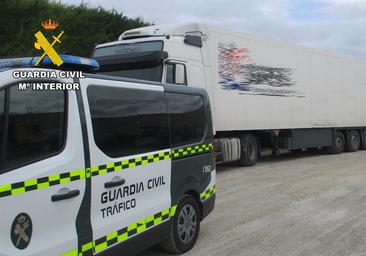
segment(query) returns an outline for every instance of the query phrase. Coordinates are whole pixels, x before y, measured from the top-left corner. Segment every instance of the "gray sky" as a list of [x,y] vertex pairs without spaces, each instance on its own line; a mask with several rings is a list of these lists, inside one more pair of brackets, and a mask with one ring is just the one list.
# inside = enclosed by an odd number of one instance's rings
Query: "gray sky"
[[[297,44],[313,48],[318,48],[341,55],[350,56],[366,60],[366,0],[193,0],[101,0],[83,0],[92,6],[101,6],[107,9],[114,9],[132,17],[142,17],[145,21],[157,24],[176,23],[199,21],[221,27],[244,32],[250,34]],[[62,0],[63,3],[80,4],[82,0]]]

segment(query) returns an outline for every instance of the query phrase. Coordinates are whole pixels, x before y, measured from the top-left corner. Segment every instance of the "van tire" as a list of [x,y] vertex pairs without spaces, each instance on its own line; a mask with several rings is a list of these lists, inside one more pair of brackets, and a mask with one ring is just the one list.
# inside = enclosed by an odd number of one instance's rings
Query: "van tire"
[[[182,254],[191,250],[194,246],[197,240],[199,234],[200,228],[200,224],[201,216],[200,209],[196,200],[191,195],[186,195],[180,202],[178,206],[174,217],[171,222],[168,236],[166,240],[161,243],[162,247],[165,252],[172,254]],[[186,213],[190,213],[190,211],[193,213],[192,218],[193,223],[195,219],[195,229],[193,233],[191,229],[189,240],[188,238],[184,243],[183,239],[187,237],[187,233],[182,239],[180,236],[178,229],[179,223],[184,226],[184,220],[183,216],[187,216]]]
[[361,143],[361,139],[359,133],[355,130],[353,130],[349,132],[347,137],[346,150],[348,152],[355,152],[359,150],[360,148]]
[[345,148],[345,137],[343,133],[341,132],[336,132],[334,138],[333,146],[331,146],[327,148],[327,152],[331,154],[340,154],[344,152]]
[[257,162],[259,157],[259,147],[258,142],[256,138],[253,134],[246,134],[248,135],[243,135],[241,138],[241,155],[239,161],[240,166],[244,166],[248,167],[256,165]]

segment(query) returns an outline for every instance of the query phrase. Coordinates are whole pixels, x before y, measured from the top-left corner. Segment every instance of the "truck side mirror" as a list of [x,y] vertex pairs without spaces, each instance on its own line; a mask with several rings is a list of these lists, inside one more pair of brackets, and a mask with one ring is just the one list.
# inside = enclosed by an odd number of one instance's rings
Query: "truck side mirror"
[[200,36],[192,35],[186,35],[184,39],[184,43],[188,44],[189,45],[195,46],[200,48],[203,47],[202,38]]

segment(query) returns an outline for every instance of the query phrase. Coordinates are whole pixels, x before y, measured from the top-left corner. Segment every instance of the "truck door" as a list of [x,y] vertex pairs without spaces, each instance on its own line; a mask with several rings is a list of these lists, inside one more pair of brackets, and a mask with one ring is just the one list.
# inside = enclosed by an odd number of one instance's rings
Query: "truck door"
[[168,83],[169,84],[183,85],[187,85],[187,80],[186,63],[173,60],[169,60],[165,62],[165,78],[164,82]]
[[0,256],[16,256],[20,255],[45,256],[60,255],[78,247],[78,240],[76,220],[80,209],[85,189],[83,146],[75,93],[60,91],[33,91],[29,89],[22,91],[18,89],[18,84],[12,85],[11,73],[7,71],[1,74],[0,91],[0,155],[1,159],[0,164]]
[[[88,128],[91,158],[92,186],[92,194],[91,219],[93,231],[93,245],[95,254],[104,253],[119,246],[119,251],[124,248],[125,242],[136,237],[141,237],[156,227],[166,224],[170,217],[171,198],[170,193],[171,163],[169,145],[169,136],[167,112],[163,98],[163,88],[159,86],[149,86],[124,82],[101,80],[93,80],[91,85],[81,86],[85,91],[86,113]],[[150,238],[160,239],[162,237],[149,235]]]

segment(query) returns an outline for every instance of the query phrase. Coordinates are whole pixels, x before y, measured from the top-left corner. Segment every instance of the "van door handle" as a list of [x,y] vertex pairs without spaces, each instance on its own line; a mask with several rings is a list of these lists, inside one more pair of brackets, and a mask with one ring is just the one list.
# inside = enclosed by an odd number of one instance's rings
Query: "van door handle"
[[119,179],[121,180],[115,180],[108,182],[107,181],[104,186],[107,190],[107,188],[111,188],[124,185],[125,184],[125,180],[123,179]]
[[53,202],[65,200],[70,199],[76,197],[80,195],[80,191],[78,190],[72,190],[65,193],[61,194],[52,195],[51,200]]

